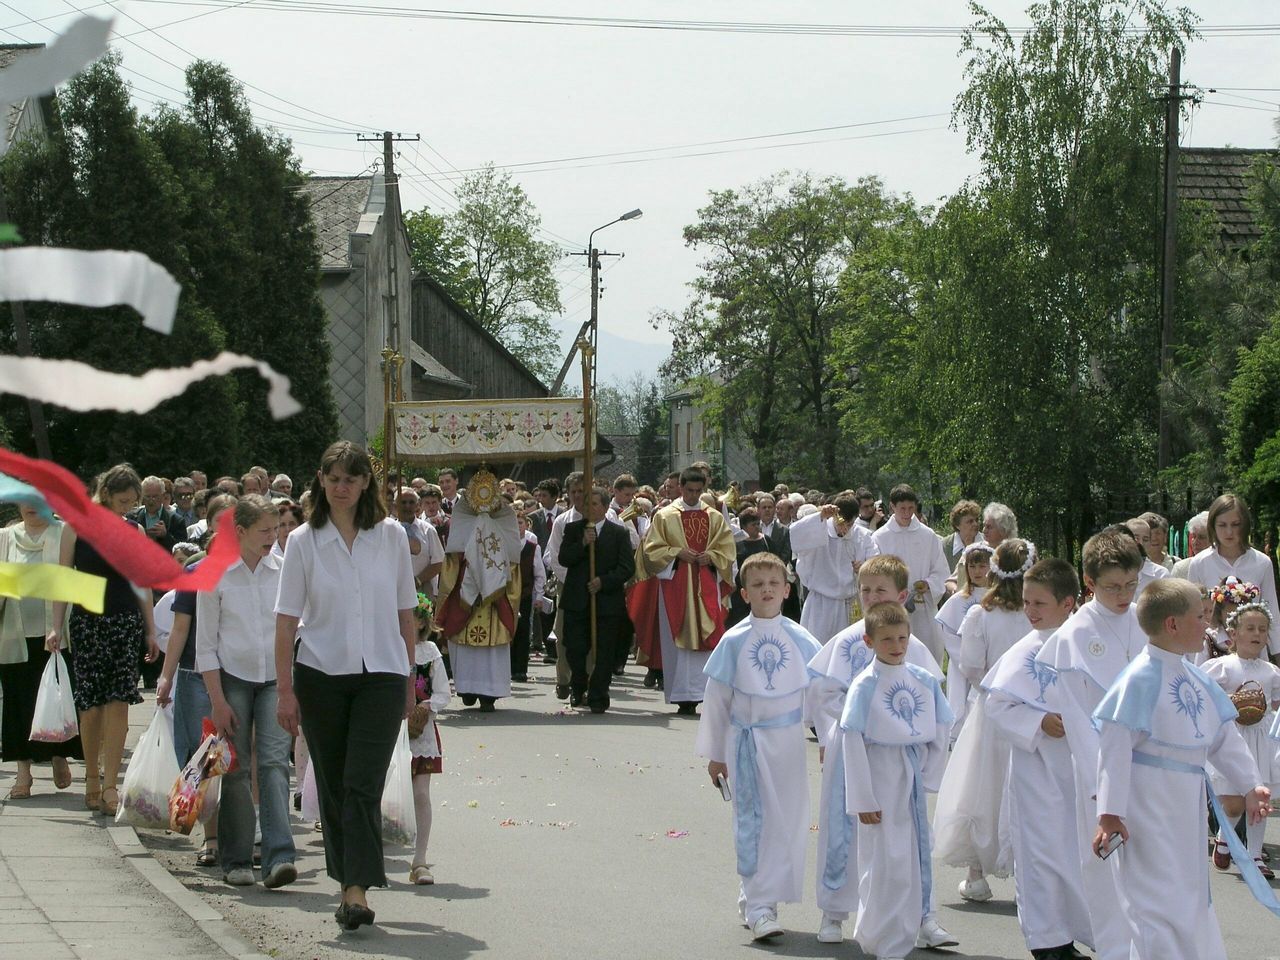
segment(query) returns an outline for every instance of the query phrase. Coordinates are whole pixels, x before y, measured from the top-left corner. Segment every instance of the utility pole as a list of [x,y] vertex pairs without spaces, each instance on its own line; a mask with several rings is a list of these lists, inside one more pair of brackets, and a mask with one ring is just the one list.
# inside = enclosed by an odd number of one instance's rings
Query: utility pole
[[398,295],[397,230],[401,216],[397,177],[394,164],[394,144],[400,142],[417,142],[421,135],[407,136],[385,130],[380,136],[356,136],[359,142],[381,142],[383,151],[384,187],[384,201],[383,222],[386,248],[387,288],[383,298],[385,320],[383,358],[384,398],[384,435],[383,458],[386,471],[390,472],[394,456],[393,427],[390,403],[403,400],[405,396],[402,373],[406,358],[401,352],[400,329],[400,307]]
[[[1166,97],[1166,116],[1164,162],[1164,219],[1160,282],[1161,317],[1160,380],[1163,385],[1171,374],[1174,327],[1173,322],[1175,301],[1178,210],[1179,120],[1181,103],[1184,98],[1181,89],[1180,70],[1181,52],[1175,45],[1170,54],[1168,91]],[[1159,399],[1158,471],[1163,471],[1171,464],[1171,441],[1169,415],[1165,401],[1162,395]]]
[[[42,459],[51,461],[52,455],[42,402],[28,396],[27,402],[37,454]],[[32,356],[33,352],[28,321],[25,311],[25,304],[21,301],[15,300],[10,302],[14,328],[17,352],[19,356]],[[0,189],[0,223],[8,222],[7,203],[1,186]]]

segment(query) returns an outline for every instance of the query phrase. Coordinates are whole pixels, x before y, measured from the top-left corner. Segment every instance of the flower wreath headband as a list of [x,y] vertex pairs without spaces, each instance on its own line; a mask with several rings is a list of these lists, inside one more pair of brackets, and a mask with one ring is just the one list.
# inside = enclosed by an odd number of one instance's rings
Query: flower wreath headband
[[1226,619],[1226,626],[1229,631],[1235,629],[1241,616],[1249,612],[1257,611],[1262,613],[1266,618],[1269,625],[1274,622],[1272,612],[1265,601],[1251,601],[1239,605]]
[[1260,598],[1260,588],[1255,584],[1241,580],[1231,575],[1210,591],[1209,595],[1215,604],[1230,603],[1239,605],[1251,604]]
[[995,549],[984,541],[976,541],[964,547],[961,553],[962,560],[967,561],[970,554],[978,552],[984,552],[990,557],[994,555]]
[[990,573],[994,575],[1001,580],[1009,580],[1022,578],[1036,562],[1037,554],[1035,545],[1030,541],[1022,540],[1027,549],[1027,558],[1017,570],[1007,571],[1000,567],[998,561],[991,564]]

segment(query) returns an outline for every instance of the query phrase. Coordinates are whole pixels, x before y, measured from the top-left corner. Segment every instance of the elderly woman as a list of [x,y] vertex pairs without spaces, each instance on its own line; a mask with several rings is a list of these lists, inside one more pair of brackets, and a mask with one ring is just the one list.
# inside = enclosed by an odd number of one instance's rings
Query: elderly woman
[[[981,538],[994,550],[1006,539],[1016,538],[1018,534],[1017,520],[1013,510],[1003,503],[993,501],[987,504],[982,513]],[[957,562],[947,582],[947,591],[948,595],[965,586],[967,580],[962,560]]]
[[[9,801],[30,798],[33,783],[32,762],[52,762],[54,785],[61,790],[71,785],[71,772],[66,760],[83,758],[79,735],[61,743],[34,742],[29,739],[40,681],[52,649],[58,649],[65,632],[68,605],[31,598],[0,598],[0,689],[4,695],[0,721],[0,759],[17,763],[17,778],[8,795]],[[70,531],[45,507],[19,505],[20,521],[0,530],[0,563],[61,564],[64,534]]]
[[953,532],[951,537],[943,539],[943,552],[949,569],[956,569],[965,547],[983,538],[979,532],[981,517],[981,509],[977,502],[970,500],[960,500],[950,510],[950,521]]
[[1193,516],[1187,525],[1187,556],[1175,562],[1169,576],[1186,579],[1189,571],[1192,558],[1201,552],[1209,548],[1210,543],[1208,522],[1209,512],[1205,510]]

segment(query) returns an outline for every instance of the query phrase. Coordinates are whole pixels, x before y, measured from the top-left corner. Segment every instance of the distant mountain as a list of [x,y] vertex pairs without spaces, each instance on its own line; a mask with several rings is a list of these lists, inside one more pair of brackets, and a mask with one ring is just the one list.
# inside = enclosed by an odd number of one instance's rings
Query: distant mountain
[[[598,337],[597,379],[600,384],[606,384],[616,379],[623,379],[638,371],[649,377],[655,376],[670,353],[668,344],[633,340],[601,329]],[[580,383],[580,368],[575,361],[574,368],[566,379],[572,383]],[[568,334],[564,338],[564,349],[568,349]]]

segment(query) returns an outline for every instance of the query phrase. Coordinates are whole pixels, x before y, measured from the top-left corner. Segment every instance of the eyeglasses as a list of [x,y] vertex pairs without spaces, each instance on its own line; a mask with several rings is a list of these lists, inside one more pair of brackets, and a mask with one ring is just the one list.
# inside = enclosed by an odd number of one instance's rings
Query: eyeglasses
[[176,499],[181,500],[186,500],[193,499],[194,495],[193,493],[176,493]]
[[1136,591],[1139,581],[1135,579],[1121,584],[1095,584],[1094,592],[1115,596]]

